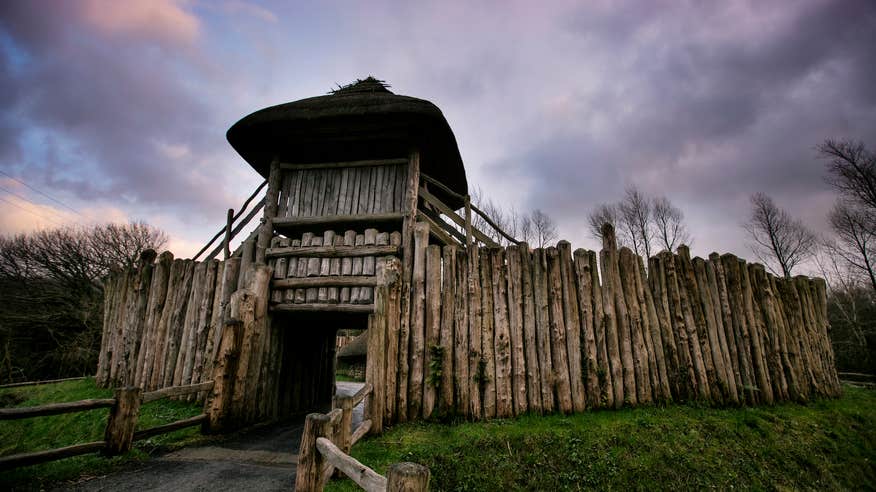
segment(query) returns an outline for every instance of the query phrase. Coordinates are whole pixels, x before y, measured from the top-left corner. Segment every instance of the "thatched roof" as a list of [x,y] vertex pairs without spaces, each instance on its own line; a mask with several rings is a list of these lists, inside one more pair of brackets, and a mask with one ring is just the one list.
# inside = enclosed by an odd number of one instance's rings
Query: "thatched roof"
[[[287,162],[313,162],[405,157],[413,147],[421,149],[421,171],[444,183],[459,194],[467,194],[467,183],[463,164],[454,135],[439,108],[427,100],[394,94],[379,80],[369,77],[338,89],[327,95],[304,99],[259,110],[241,119],[228,130],[227,138],[232,146],[256,171],[267,177],[270,162],[274,155]],[[462,206],[457,200],[443,196],[451,205]]]
[[368,332],[364,331],[350,342],[342,347],[337,354],[338,359],[350,359],[363,357],[367,357],[367,338]]

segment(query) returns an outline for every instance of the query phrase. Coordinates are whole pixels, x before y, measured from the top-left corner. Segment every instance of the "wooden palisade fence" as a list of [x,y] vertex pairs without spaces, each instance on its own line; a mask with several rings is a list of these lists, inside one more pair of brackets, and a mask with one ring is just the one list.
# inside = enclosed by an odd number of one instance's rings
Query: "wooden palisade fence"
[[213,386],[212,380],[201,383],[192,385],[169,387],[157,391],[143,392],[139,387],[128,387],[116,388],[114,398],[93,399],[51,404],[34,407],[8,408],[0,409],[0,420],[11,420],[85,411],[103,408],[110,408],[104,440],[80,444],[49,450],[0,457],[0,470],[15,468],[100,451],[109,457],[130,451],[133,442],[192,426],[201,424],[206,421],[208,415],[204,414],[147,429],[135,430],[139,416],[141,405],[164,398],[185,396],[196,393],[210,391]]
[[372,421],[366,418],[356,429],[352,429],[352,410],[373,392],[373,386],[369,382],[353,396],[340,396],[335,398],[332,411],[327,414],[313,413],[307,415],[301,439],[296,476],[295,490],[299,492],[322,491],[325,484],[336,470],[351,479],[364,490],[369,492],[400,491],[418,492],[428,490],[429,469],[421,465],[412,463],[399,463],[391,466],[387,477],[381,476],[370,468],[349,456],[350,448],[371,429]]

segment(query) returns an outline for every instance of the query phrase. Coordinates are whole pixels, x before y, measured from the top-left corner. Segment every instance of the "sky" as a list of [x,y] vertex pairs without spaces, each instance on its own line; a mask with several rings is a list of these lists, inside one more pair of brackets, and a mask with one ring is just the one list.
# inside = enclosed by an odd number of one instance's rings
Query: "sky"
[[12,0],[0,4],[0,235],[68,225],[141,219],[167,231],[176,257],[191,256],[223,226],[227,208],[237,208],[262,180],[225,141],[225,131],[240,118],[263,107],[318,95],[368,75],[387,81],[394,92],[430,100],[442,110],[457,138],[470,184],[501,205],[523,211],[539,208],[557,220],[561,237],[584,249],[598,246],[587,230],[587,213],[597,204],[620,199],[626,186],[635,186],[651,196],[665,196],[682,209],[693,238],[692,254],[704,256],[714,250],[752,258],[743,227],[751,193],[762,191],[818,233],[829,234],[826,216],[836,197],[824,179],[825,165],[815,149],[826,138],[856,139],[876,148],[876,3],[871,0],[720,1],[457,2],[174,0]]

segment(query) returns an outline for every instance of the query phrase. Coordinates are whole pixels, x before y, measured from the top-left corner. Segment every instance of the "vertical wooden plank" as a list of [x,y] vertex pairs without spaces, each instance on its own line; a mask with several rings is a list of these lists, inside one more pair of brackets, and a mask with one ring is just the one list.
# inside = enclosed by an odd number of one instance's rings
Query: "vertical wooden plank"
[[575,283],[574,269],[570,243],[566,241],[560,241],[557,246],[559,258],[563,316],[568,359],[569,374],[573,411],[582,413],[586,408],[586,398],[582,358],[581,327],[577,291]]
[[414,419],[422,417],[423,387],[425,373],[426,349],[425,317],[425,289],[426,251],[428,244],[428,224],[419,222],[414,225],[414,257],[412,283],[410,331],[411,329],[409,390],[408,397],[408,417]]
[[695,336],[698,343],[699,355],[702,359],[711,400],[716,403],[722,403],[723,399],[710,345],[707,324],[696,278],[688,246],[682,245],[678,249],[683,274],[684,290],[695,329]]
[[492,268],[491,258],[493,250],[484,248],[481,252],[480,263],[480,275],[482,312],[481,337],[481,351],[484,368],[482,399],[485,419],[495,418],[496,414],[496,383],[494,311],[493,309],[492,280],[491,272]]
[[535,296],[533,290],[533,261],[528,244],[524,243],[519,245],[520,271],[520,281],[522,296],[522,315],[525,358],[525,367],[527,387],[527,402],[529,410],[538,414],[542,413],[542,391],[537,338],[536,321],[536,311]]
[[[604,296],[599,274],[599,266],[596,252],[587,250],[587,257],[590,268],[594,322],[598,366],[597,375],[600,387],[599,406],[604,407],[612,407],[615,403],[615,392],[614,387],[618,382],[613,381],[612,365],[609,349],[609,339],[608,326],[610,318],[606,315]],[[622,387],[619,400],[622,405]]]
[[613,390],[613,404],[615,408],[620,408],[625,402],[634,403],[629,397],[631,392],[635,394],[634,379],[632,371],[632,361],[622,357],[621,341],[627,337],[620,335],[626,325],[620,322],[619,318],[626,314],[617,312],[617,297],[618,281],[615,271],[617,267],[617,249],[614,228],[609,224],[605,224],[602,229],[603,241],[603,248],[600,252],[600,259],[602,278],[602,292],[606,334],[606,343],[611,369],[611,375]]
[[[333,276],[341,276],[341,258],[332,258],[330,261],[329,274]],[[329,287],[327,290],[327,299],[329,303],[338,303],[340,298],[338,287]],[[340,235],[335,235],[332,243],[335,247],[344,245],[344,236]]]
[[[341,275],[352,275],[352,258],[346,257],[341,259]],[[340,303],[349,303],[351,300],[351,287],[342,287],[339,292],[339,299]],[[344,232],[343,243],[346,246],[354,246],[356,234],[354,230],[348,230]]]
[[602,321],[595,319],[593,300],[592,276],[589,253],[582,249],[575,249],[574,256],[575,296],[577,294],[581,326],[582,366],[582,381],[585,386],[586,404],[588,408],[595,408],[601,405],[601,393],[599,378],[599,367],[596,337],[596,326]]
[[400,327],[401,323],[400,316],[401,284],[400,273],[401,263],[396,259],[384,258],[380,261],[388,261],[393,263],[387,267],[387,280],[388,284],[385,315],[386,315],[385,382],[385,404],[384,409],[385,423],[390,424],[396,422],[399,372],[399,359]]
[[[362,258],[362,275],[375,275],[375,257],[370,256]],[[377,241],[377,233],[376,229],[370,228],[364,231],[364,244],[367,246],[375,245]],[[373,292],[371,287],[362,287],[359,294],[360,302],[365,303],[370,303],[373,299]]]
[[680,287],[674,255],[670,252],[665,251],[659,255],[664,269],[665,290],[668,300],[670,327],[676,344],[675,346],[679,362],[678,369],[679,395],[680,399],[692,399],[697,397],[698,391],[698,379],[694,370],[684,313],[682,307],[681,297],[679,291]]
[[721,255],[722,270],[726,276],[727,282],[728,299],[735,340],[737,345],[737,355],[739,359],[740,374],[746,402],[754,405],[757,401],[755,390],[756,382],[754,378],[749,352],[749,344],[743,328],[744,320],[742,294],[740,282],[738,261],[736,257],[729,254]]
[[410,153],[406,177],[407,178],[404,192],[403,219],[401,239],[402,257],[401,319],[399,365],[400,370],[399,379],[399,402],[398,409],[399,421],[404,422],[407,418],[407,402],[409,369],[408,364],[408,342],[410,335],[411,313],[411,286],[413,270],[413,253],[414,245],[413,232],[416,219],[419,182],[419,167],[420,161],[419,152],[415,150]]
[[[183,260],[174,260],[172,254],[167,253],[166,259],[170,262],[170,272],[167,279],[167,290],[164,303],[158,323],[155,336],[154,356],[150,357],[152,361],[152,366],[144,387],[153,390],[159,388],[163,382],[163,371],[168,338],[167,334],[171,315],[179,286],[179,280],[184,271]],[[164,252],[161,259],[165,258]]]
[[774,400],[773,392],[762,342],[762,332],[761,321],[754,310],[754,303],[752,291],[752,285],[749,276],[749,272],[746,264],[740,259],[740,271],[742,275],[744,302],[748,328],[750,332],[750,338],[752,345],[752,355],[755,362],[756,377],[760,390],[761,401],[768,404],[772,404]]
[[480,281],[480,252],[478,246],[473,246],[468,249],[467,265],[468,275],[467,281],[469,333],[469,376],[470,416],[475,419],[483,419],[482,389],[484,381],[485,365],[482,361],[482,338],[481,333],[482,315]]
[[507,281],[507,269],[505,263],[505,251],[501,249],[493,249],[490,256],[491,266],[491,279],[493,295],[494,323],[494,344],[496,383],[496,416],[502,418],[513,416],[512,377],[512,352],[508,310]]
[[[140,350],[138,365],[138,373],[135,385],[143,388],[147,388],[156,357],[156,353],[159,337],[159,328],[161,316],[166,306],[173,255],[168,252],[164,252],[159,257],[153,273],[150,289],[149,304],[147,308],[147,316],[145,328],[147,334],[144,338],[145,345]],[[111,292],[107,292],[108,297]],[[107,303],[111,302],[108,298]]]
[[724,356],[721,349],[720,339],[718,335],[718,324],[712,302],[706,270],[705,261],[700,257],[692,259],[693,271],[697,286],[699,304],[705,321],[705,336],[707,343],[704,348],[709,348],[716,378],[714,386],[712,387],[713,393],[718,395],[716,402],[720,403],[732,401],[727,369],[724,363]]
[[545,249],[539,248],[534,251],[534,257],[532,273],[536,338],[542,403],[542,410],[546,413],[552,413],[556,407],[554,393],[555,379],[551,353],[552,347],[552,336],[550,322],[550,306],[548,298],[548,267]]
[[[307,259],[306,274],[307,277],[315,277],[320,275],[321,259],[319,258],[312,257]],[[305,302],[310,303],[314,303],[318,301],[318,297],[319,289],[315,287],[309,287],[305,289]],[[314,236],[310,241],[310,246],[322,246],[323,242],[323,238],[320,236]]]
[[517,245],[509,245],[506,251],[507,263],[507,279],[508,318],[511,346],[512,383],[513,415],[519,415],[528,411],[527,381],[524,339],[523,312],[523,301],[521,277],[520,252]]
[[738,370],[734,369],[730,348],[730,344],[727,337],[727,329],[725,325],[726,320],[722,311],[722,306],[723,302],[719,291],[715,263],[712,258],[717,257],[717,253],[713,253],[705,263],[705,277],[708,284],[709,301],[713,312],[712,316],[714,320],[721,356],[723,360],[726,387],[726,391],[728,395],[728,403],[739,404],[739,397],[737,385],[737,375]]
[[711,271],[714,278],[716,297],[716,311],[720,313],[722,329],[727,346],[729,375],[734,379],[735,397],[734,403],[744,403],[745,397],[741,374],[740,362],[728,295],[728,285],[722,264],[721,257],[716,253],[712,253],[709,260],[707,272]]
[[173,312],[171,316],[168,332],[168,348],[166,353],[162,387],[170,386],[174,385],[174,375],[177,363],[183,331],[189,297],[191,293],[195,268],[195,263],[191,260],[184,260],[185,266],[185,273],[181,280],[181,285],[177,292],[178,296],[175,300]]
[[679,398],[682,392],[686,373],[680,367],[676,341],[670,319],[669,298],[666,281],[664,257],[659,255],[649,259],[648,292],[653,300],[656,318],[662,344],[662,348],[665,358],[666,374],[668,381],[671,398]]
[[[354,257],[352,260],[352,275],[362,275],[363,273],[364,259],[361,257]],[[362,287],[350,287],[350,303],[360,303],[362,298]],[[354,246],[363,246],[365,243],[365,234],[356,234]]]
[[566,339],[565,321],[563,315],[563,305],[560,259],[557,249],[549,246],[546,250],[548,266],[548,298],[550,306],[549,313],[549,318],[551,338],[551,351],[552,363],[558,409],[564,413],[571,413],[573,409]]
[[424,419],[432,416],[435,409],[436,397],[441,384],[442,378],[437,365],[442,363],[443,357],[436,357],[436,348],[440,349],[441,321],[441,250],[439,245],[427,245],[425,255],[425,361],[425,372],[422,397]]
[[683,247],[679,247],[679,254],[674,257],[678,279],[678,290],[682,317],[686,331],[688,347],[696,379],[699,398],[703,401],[710,401],[711,393],[709,372],[704,361],[704,357],[698,334],[697,322],[694,316],[692,301],[695,290],[691,289],[687,273],[688,269]]
[[649,356],[645,346],[643,332],[643,319],[641,307],[638,301],[635,283],[635,277],[637,269],[635,256],[629,248],[621,248],[619,255],[619,268],[621,295],[627,308],[630,337],[630,346],[633,359],[633,366],[635,375],[636,401],[640,404],[650,404],[652,400],[652,387],[648,362]]
[[457,251],[456,246],[450,245],[442,247],[442,257],[443,271],[441,287],[441,297],[440,330],[439,344],[442,348],[441,369],[441,379],[438,409],[441,414],[446,414],[455,407],[454,395],[455,391],[454,376],[459,369],[453,364],[456,360],[454,353],[456,347],[454,330],[457,308],[456,303],[458,295],[456,291],[457,281],[456,263]]
[[455,389],[454,395],[455,409],[456,413],[463,415],[470,415],[470,399],[469,394],[471,375],[469,371],[469,355],[468,298],[467,291],[468,287],[467,252],[456,250],[453,246],[454,258],[456,276],[455,281],[454,342],[453,385]]
[[[654,388],[659,388],[659,392],[655,390],[655,398],[665,402],[671,400],[672,396],[669,381],[669,374],[667,368],[667,357],[664,351],[664,344],[662,338],[662,331],[653,297],[649,287],[643,259],[638,257],[638,265],[636,280],[636,285],[639,292],[639,297],[648,320],[648,330],[650,338],[646,338],[646,342],[650,341],[649,350],[652,354],[656,365],[656,374],[657,384]],[[655,374],[652,368],[652,376]]]
[[[207,263],[205,280],[202,298],[200,303],[195,336],[194,358],[191,370],[190,383],[195,384],[200,382],[204,364],[205,351],[210,330],[210,325],[212,317],[213,303],[215,295],[219,263],[216,259]],[[192,401],[196,394],[192,394],[187,400]]]

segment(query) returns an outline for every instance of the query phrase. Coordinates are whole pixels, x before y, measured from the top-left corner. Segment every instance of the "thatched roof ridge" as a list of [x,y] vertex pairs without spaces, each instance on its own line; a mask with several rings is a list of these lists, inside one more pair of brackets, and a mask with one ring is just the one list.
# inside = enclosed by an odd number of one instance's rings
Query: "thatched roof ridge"
[[[286,162],[310,162],[405,156],[414,146],[422,150],[421,167],[422,171],[439,180],[458,193],[467,194],[467,183],[463,164],[455,137],[440,109],[429,101],[392,93],[385,82],[369,77],[338,89],[327,95],[308,98],[262,109],[242,118],[227,131],[227,139],[239,154],[263,176],[267,176],[269,164],[275,155]],[[442,197],[458,206],[457,201]]]

